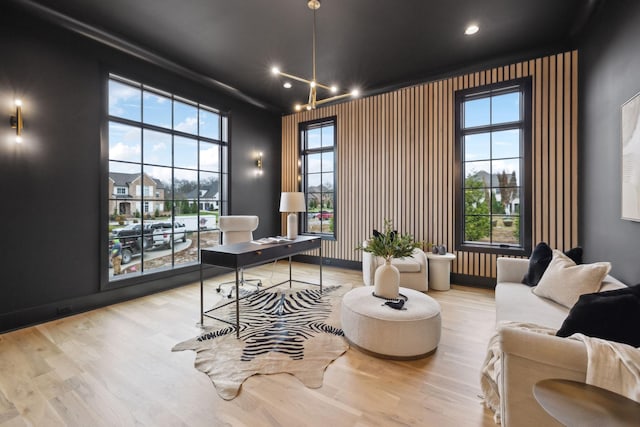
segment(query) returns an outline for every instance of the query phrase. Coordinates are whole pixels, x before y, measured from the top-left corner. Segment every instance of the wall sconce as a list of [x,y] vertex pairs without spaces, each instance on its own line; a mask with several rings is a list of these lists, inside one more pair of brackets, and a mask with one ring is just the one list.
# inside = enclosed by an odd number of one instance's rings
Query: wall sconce
[[261,152],[259,152],[256,161],[256,176],[261,176],[263,173],[263,158],[262,160],[263,153]]
[[16,108],[16,115],[10,117],[10,121],[11,127],[16,129],[16,143],[22,143],[22,136],[21,136],[23,128],[22,105],[22,101],[18,99],[14,101]]

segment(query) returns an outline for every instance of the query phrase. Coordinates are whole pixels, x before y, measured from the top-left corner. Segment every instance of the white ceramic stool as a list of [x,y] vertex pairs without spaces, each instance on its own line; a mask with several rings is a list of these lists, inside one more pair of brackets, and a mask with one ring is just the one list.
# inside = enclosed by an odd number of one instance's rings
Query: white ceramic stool
[[341,316],[343,333],[350,343],[359,349],[378,357],[398,359],[415,359],[424,357],[436,350],[441,334],[441,326],[440,305],[432,298],[420,292],[405,288],[400,288],[400,293],[409,297],[404,306],[405,310],[396,310],[384,304],[385,300],[372,296],[373,287],[359,287],[353,289],[344,295],[342,302]]

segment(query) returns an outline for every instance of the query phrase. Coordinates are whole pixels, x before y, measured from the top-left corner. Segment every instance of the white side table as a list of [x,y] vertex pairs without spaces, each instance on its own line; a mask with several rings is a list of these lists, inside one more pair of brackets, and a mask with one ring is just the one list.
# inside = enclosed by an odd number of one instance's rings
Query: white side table
[[431,253],[426,253],[429,264],[429,282],[428,286],[430,289],[446,291],[450,289],[450,262],[455,259],[456,255],[452,253],[447,253],[444,255],[439,255]]

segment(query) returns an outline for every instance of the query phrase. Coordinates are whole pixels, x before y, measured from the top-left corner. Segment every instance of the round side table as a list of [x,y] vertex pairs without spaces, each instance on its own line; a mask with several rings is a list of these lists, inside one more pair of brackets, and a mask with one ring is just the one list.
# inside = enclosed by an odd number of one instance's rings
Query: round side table
[[640,421],[640,404],[623,396],[595,386],[569,380],[557,379],[546,379],[535,384],[533,388],[534,397],[546,412],[561,423],[571,426],[638,426]]
[[457,256],[452,253],[448,253],[441,255],[430,253],[426,253],[429,265],[429,281],[428,285],[429,289],[445,291],[450,289],[450,264]]

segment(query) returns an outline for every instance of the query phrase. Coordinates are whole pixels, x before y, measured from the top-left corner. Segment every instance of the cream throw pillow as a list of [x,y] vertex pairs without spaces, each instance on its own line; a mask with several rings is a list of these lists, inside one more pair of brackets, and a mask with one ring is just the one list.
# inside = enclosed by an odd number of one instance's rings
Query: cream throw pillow
[[584,294],[597,292],[600,288],[602,281],[611,269],[611,264],[608,262],[601,262],[590,264],[585,264],[577,265],[568,257],[558,250],[553,250],[552,260],[537,285],[533,290],[533,294],[543,297],[548,298],[568,308],[572,308],[574,304],[578,301],[580,295]]

